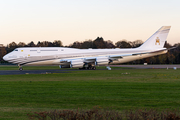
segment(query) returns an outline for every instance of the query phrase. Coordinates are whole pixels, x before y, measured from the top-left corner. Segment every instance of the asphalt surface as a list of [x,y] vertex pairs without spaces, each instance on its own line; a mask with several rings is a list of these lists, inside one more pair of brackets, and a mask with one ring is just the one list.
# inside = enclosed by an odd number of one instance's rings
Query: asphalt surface
[[170,69],[168,68],[173,68],[173,70],[175,66],[177,68],[175,69],[180,68],[180,65],[179,65],[173,64],[175,65],[112,65],[110,66],[117,67],[126,67],[140,69],[156,69],[160,68],[158,69],[163,68],[168,69],[166,68]]
[[[61,69],[57,70],[25,70],[21,71],[17,70],[0,70],[0,75],[13,75],[28,74],[44,74],[59,73],[68,73],[72,71],[78,71],[78,69]],[[129,68],[142,69],[158,69],[163,68],[168,69],[166,68],[170,69],[174,69],[175,66],[177,70],[179,67],[180,69],[180,65],[175,65],[176,64],[172,65],[110,65],[111,68],[111,66],[114,67],[125,67]]]
[[67,70],[65,70],[62,69],[58,70],[25,70],[21,71],[17,70],[0,70],[0,75],[13,75],[28,74],[44,74],[59,73],[68,73],[72,71],[77,71],[78,69],[77,70],[75,69],[71,70],[73,69],[69,70],[65,69]]

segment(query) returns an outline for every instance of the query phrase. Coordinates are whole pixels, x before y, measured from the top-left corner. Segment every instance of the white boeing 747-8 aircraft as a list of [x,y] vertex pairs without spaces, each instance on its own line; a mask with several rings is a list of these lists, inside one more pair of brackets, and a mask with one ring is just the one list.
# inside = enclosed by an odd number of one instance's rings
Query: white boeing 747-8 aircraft
[[77,49],[73,48],[55,47],[26,47],[18,48],[3,57],[4,60],[15,64],[18,64],[19,68],[19,70],[23,70],[21,66],[26,65],[59,65],[61,69],[62,68],[77,68],[92,69],[96,69],[95,65],[106,65],[116,63],[123,63],[136,60],[154,56],[163,54],[167,53],[168,49],[164,48],[164,45],[170,29],[170,26],[163,26],[148,39],[139,47],[138,48],[124,49]]

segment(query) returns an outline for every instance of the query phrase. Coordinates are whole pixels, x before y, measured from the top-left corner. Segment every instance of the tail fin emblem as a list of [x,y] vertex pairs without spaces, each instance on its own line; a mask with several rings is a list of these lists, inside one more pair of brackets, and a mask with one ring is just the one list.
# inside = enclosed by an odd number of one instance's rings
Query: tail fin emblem
[[157,37],[155,45],[159,44],[160,46],[160,41],[159,37]]

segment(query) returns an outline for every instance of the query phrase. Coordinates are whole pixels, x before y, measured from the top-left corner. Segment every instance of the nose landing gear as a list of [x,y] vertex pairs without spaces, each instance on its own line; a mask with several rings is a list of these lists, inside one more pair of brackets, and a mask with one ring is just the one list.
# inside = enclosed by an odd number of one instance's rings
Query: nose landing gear
[[24,69],[21,67],[19,67],[19,71],[22,71]]
[[17,65],[19,66],[19,71],[22,71],[23,69],[21,65]]

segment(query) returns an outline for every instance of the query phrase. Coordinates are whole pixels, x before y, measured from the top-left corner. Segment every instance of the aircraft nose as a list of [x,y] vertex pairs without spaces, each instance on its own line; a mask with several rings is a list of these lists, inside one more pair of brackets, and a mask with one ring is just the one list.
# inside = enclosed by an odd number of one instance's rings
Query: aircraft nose
[[2,58],[6,61],[8,60],[8,56],[6,55]]

